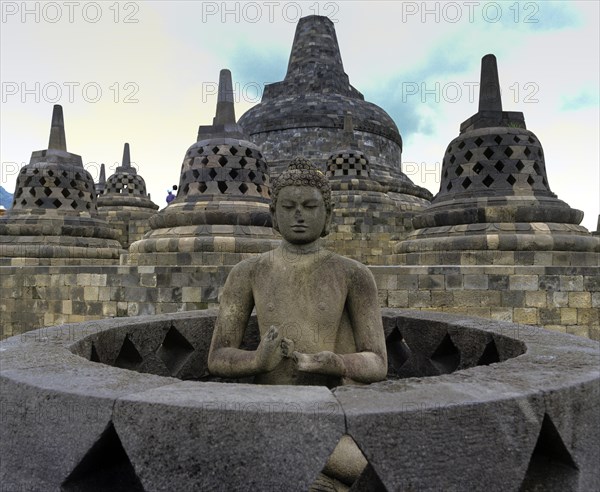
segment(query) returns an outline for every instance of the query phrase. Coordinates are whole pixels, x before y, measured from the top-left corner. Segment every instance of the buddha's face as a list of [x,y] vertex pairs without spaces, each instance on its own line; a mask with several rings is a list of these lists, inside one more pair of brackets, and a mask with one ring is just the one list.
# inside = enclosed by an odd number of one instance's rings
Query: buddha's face
[[313,242],[319,238],[324,230],[326,224],[329,219],[321,192],[316,188],[308,186],[286,186],[280,190],[276,204],[275,213],[275,219],[280,233],[284,239],[293,244],[307,244]]

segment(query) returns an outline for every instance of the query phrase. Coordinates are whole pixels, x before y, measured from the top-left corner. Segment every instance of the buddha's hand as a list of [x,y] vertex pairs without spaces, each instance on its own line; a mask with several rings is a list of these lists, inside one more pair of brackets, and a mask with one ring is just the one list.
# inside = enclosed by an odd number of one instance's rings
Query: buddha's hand
[[312,354],[308,354],[297,352],[293,352],[293,358],[299,371],[327,375],[344,377],[346,370],[343,358],[342,357],[330,351],[324,351]]
[[268,372],[274,370],[284,357],[284,351],[282,347],[282,343],[284,339],[275,326],[271,326],[264,336],[262,338],[256,350],[255,358],[257,369],[262,372]]

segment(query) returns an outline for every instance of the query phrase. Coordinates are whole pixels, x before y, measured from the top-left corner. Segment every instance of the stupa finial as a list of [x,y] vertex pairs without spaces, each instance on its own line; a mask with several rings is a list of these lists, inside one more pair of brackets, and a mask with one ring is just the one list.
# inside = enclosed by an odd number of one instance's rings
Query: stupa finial
[[221,69],[219,77],[218,98],[217,103],[216,114],[213,120],[213,125],[236,124],[235,114],[232,75],[229,69]]
[[66,142],[64,126],[63,110],[61,105],[54,105],[53,110],[50,135],[48,149],[52,149],[64,151],[66,152]]
[[496,57],[492,54],[487,54],[482,58],[481,67],[480,86],[479,107],[479,111],[502,111],[502,105]]

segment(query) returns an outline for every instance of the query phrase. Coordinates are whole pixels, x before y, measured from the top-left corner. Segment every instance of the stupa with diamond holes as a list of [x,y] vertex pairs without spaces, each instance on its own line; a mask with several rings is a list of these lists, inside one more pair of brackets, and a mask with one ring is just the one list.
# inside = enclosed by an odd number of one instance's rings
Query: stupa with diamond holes
[[240,126],[236,124],[233,99],[233,88],[230,70],[222,70],[220,74],[219,91],[216,114],[212,125],[199,127],[197,142],[187,150],[182,166],[177,198],[150,219],[150,230],[143,239],[132,244],[126,261],[131,264],[176,265],[197,264],[224,265],[235,264],[249,254],[260,253],[274,248],[279,242],[278,236],[272,229],[269,209],[270,189],[268,168],[259,148],[249,140]]
[[118,238],[124,248],[128,248],[131,243],[141,239],[149,229],[148,220],[155,214],[159,207],[151,199],[146,190],[146,185],[144,180],[131,165],[129,144],[125,142],[123,154],[122,165],[117,168],[114,174],[109,177],[105,184],[102,192],[98,197],[98,207],[99,215],[110,223],[119,233]]
[[364,96],[350,84],[348,75],[344,71],[334,25],[327,17],[313,15],[300,19],[296,29],[285,79],[265,86],[261,102],[250,109],[240,118],[239,123],[247,132],[254,143],[260,146],[269,164],[272,176],[276,177],[295,155],[304,155],[324,171],[328,158],[344,146],[343,122],[346,112],[352,112],[357,143],[370,160],[371,178],[390,189],[390,197],[399,204],[401,214],[403,202],[408,201],[411,205],[417,201],[422,209],[432,197],[428,190],[414,185],[401,169],[402,138],[394,121],[382,108],[364,100]]
[[60,264],[113,263],[122,251],[114,230],[98,216],[96,192],[91,174],[83,167],[81,156],[67,152],[62,106],[54,105],[48,149],[33,152],[29,164],[22,168],[18,176],[12,207],[0,221],[0,264]]
[[[368,159],[360,149],[354,134],[352,115],[346,114],[344,122],[344,147],[336,151],[328,158],[326,174],[330,181],[334,206],[331,231],[327,238],[327,248],[367,264],[393,264],[393,243],[399,239],[398,231],[404,229],[404,219],[398,212],[398,203],[389,197],[386,187],[372,179]],[[403,209],[415,211],[421,208],[420,202],[412,203],[408,199],[402,204]]]
[[543,149],[534,133],[526,129],[523,113],[502,111],[496,58],[492,54],[482,58],[479,112],[461,124],[460,135],[449,144],[443,162],[440,190],[429,207],[412,219],[415,229],[406,240],[398,244],[400,262],[412,265],[467,264],[552,265],[597,265],[600,241],[579,224],[583,217],[583,212],[573,209],[551,192],[547,179]]

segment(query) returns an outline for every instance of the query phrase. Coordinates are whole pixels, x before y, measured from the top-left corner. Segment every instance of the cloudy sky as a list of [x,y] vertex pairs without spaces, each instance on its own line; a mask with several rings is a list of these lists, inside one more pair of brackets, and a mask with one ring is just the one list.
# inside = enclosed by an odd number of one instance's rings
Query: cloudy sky
[[297,19],[308,14],[328,15],[335,23],[345,70],[354,86],[393,117],[404,139],[403,170],[414,182],[438,193],[441,162],[447,144],[458,134],[459,124],[477,111],[480,58],[488,52],[497,55],[505,111],[524,111],[527,127],[536,134],[544,146],[549,184],[558,197],[586,213],[582,224],[595,231],[600,207],[599,134],[599,2],[510,1],[435,2],[361,1],[169,2],[151,1],[125,2],[2,2],[0,70],[2,82],[0,185],[13,192],[18,169],[28,162],[32,151],[46,148],[53,103],[64,105],[68,150],[81,155],[86,167],[96,179],[100,162],[105,162],[109,176],[121,160],[123,142],[130,142],[132,161],[145,179],[154,201],[163,207],[167,190],[178,183],[180,166],[187,148],[195,141],[198,125],[210,124],[214,115],[219,69],[231,68],[235,84],[237,117],[259,101],[263,84],[283,80]]

